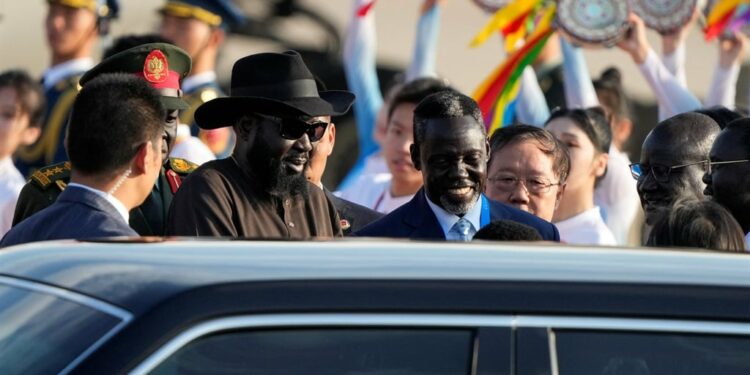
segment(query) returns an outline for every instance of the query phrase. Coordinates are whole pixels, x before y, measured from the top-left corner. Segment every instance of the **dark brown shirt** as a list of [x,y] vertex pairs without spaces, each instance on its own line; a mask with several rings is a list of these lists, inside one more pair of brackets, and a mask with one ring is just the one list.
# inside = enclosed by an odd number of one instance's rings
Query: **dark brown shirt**
[[173,199],[168,218],[167,231],[168,235],[189,236],[219,236],[226,237],[306,239],[316,237],[330,238],[342,236],[339,219],[334,207],[321,190],[311,185],[307,200],[302,195],[283,199],[265,193],[248,173],[244,172],[232,158],[207,162],[187,178]]

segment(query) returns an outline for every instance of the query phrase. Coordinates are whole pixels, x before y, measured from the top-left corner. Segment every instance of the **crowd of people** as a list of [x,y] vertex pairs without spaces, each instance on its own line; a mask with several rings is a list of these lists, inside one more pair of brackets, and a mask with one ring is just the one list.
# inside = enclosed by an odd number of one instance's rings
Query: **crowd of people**
[[[329,90],[296,51],[259,53],[235,61],[228,95],[216,84],[215,61],[230,27],[245,22],[241,11],[229,0],[166,0],[162,7],[159,34],[121,36],[95,65],[91,56],[94,45],[120,10],[117,1],[49,0],[45,26],[52,60],[40,83],[21,70],[0,72],[0,231],[2,247],[42,240],[123,236],[188,236],[307,239],[352,236],[455,240],[557,241],[585,245],[637,245],[747,251],[750,233],[750,119],[735,110],[735,90],[746,41],[742,34],[725,35],[719,44],[719,58],[708,97],[703,104],[687,89],[684,67],[686,34],[694,21],[663,37],[660,57],[647,42],[645,24],[635,15],[630,15],[630,30],[617,46],[634,61],[657,98],[660,116],[643,142],[640,156],[622,152],[634,127],[620,72],[613,68],[592,80],[582,51],[562,37],[553,36],[535,63],[523,70],[514,123],[488,134],[478,103],[437,76],[435,51],[442,0],[424,0],[411,64],[384,96],[375,69],[374,12],[362,12],[372,0],[352,0],[352,20],[347,30],[343,58],[348,90]],[[349,174],[334,193],[321,182],[336,139],[335,118],[353,110],[358,130],[360,155]]]

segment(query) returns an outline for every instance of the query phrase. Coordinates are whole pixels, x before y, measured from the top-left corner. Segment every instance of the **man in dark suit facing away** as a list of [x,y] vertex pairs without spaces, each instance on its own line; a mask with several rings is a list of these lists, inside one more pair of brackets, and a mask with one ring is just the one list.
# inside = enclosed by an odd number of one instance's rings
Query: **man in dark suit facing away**
[[470,241],[478,230],[492,221],[501,220],[512,220],[532,227],[546,240],[559,241],[559,233],[554,225],[535,216],[507,205],[489,200],[483,195],[489,151],[489,145],[480,110],[472,99],[455,91],[444,91],[427,97],[414,109],[414,142],[410,148],[411,158],[416,169],[422,171],[423,187],[410,201],[384,217],[357,232],[357,236],[400,237],[419,239],[440,239]]
[[66,141],[71,165],[71,180],[67,187],[52,205],[21,222],[10,230],[0,243],[1,247],[37,241],[59,239],[81,239],[120,236],[137,236],[136,232],[128,226],[128,216],[131,209],[141,204],[150,193],[161,169],[163,121],[166,112],[158,92],[141,79],[130,74],[105,74],[94,79],[80,91],[73,105]]

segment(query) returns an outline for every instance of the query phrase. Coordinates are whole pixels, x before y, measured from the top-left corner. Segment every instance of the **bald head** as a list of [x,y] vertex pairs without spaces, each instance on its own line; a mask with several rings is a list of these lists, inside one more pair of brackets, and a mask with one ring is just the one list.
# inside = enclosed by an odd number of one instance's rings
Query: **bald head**
[[658,124],[649,134],[644,142],[644,146],[650,142],[655,142],[677,151],[685,157],[695,156],[700,157],[707,156],[714,141],[720,130],[718,123],[708,116],[700,113],[692,112],[680,114],[665,120]]
[[701,180],[705,171],[706,163],[713,142],[720,130],[719,125],[711,118],[700,113],[689,112],[672,117],[658,124],[649,134],[643,144],[640,163],[644,172],[638,180],[637,188],[646,217],[646,222],[652,225],[658,215],[659,210],[669,207],[678,199],[704,199],[703,192],[705,185]]

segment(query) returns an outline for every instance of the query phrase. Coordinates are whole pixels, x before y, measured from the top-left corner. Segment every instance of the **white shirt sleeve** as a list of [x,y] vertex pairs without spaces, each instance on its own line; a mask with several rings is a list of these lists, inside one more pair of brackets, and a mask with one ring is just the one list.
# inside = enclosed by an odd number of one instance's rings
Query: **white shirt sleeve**
[[[668,71],[674,75],[680,85],[687,89],[688,89],[685,70],[685,43],[681,42],[673,53],[668,55],[661,55],[661,60]],[[666,109],[659,105],[658,104],[659,118],[668,118]]]
[[535,73],[532,67],[528,66],[524,69],[521,78],[521,84],[517,100],[516,109],[517,120],[524,124],[542,127],[550,115],[550,110],[543,93],[540,87]]
[[675,76],[670,73],[659,59],[653,50],[649,49],[646,59],[642,64],[638,65],[638,67],[654,93],[660,106],[664,108],[665,113],[658,119],[661,121],[672,116],[701,108],[702,106],[699,100],[679,83]]
[[581,49],[573,46],[563,38],[560,38],[560,42],[564,59],[563,66],[563,83],[566,102],[568,108],[587,108],[600,105],[589,73],[585,58]]
[[729,69],[725,69],[717,64],[713,77],[705,102],[705,107],[710,107],[719,105],[731,109],[735,109],[736,84],[739,77],[740,69],[740,64],[733,64]]

